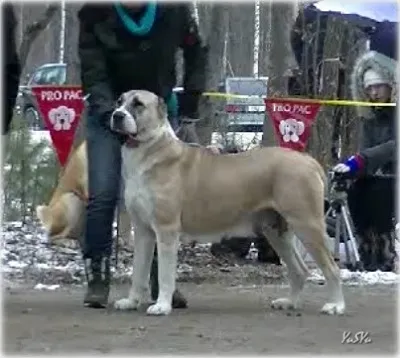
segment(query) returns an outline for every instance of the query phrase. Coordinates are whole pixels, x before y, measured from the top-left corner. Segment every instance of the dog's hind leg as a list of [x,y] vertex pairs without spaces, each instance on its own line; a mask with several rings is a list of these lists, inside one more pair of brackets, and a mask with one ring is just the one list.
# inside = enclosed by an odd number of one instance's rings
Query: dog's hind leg
[[290,296],[288,297],[276,299],[272,303],[272,307],[278,309],[295,309],[299,307],[300,301],[299,297],[308,276],[308,269],[303,259],[299,253],[294,241],[295,239],[294,233],[289,228],[284,218],[276,212],[270,211],[263,216],[263,221],[262,230],[269,242],[288,268],[288,277],[290,284]]
[[318,219],[314,218],[297,218],[295,219],[290,219],[289,224],[293,227],[295,232],[322,272],[326,280],[330,299],[330,301],[324,305],[321,311],[330,315],[343,314],[345,310],[345,303],[342,290],[339,268],[335,262],[333,256],[329,250],[325,237],[325,223],[323,218]]
[[133,264],[132,282],[128,297],[116,301],[114,305],[116,309],[123,310],[130,310],[137,309],[141,304],[149,302],[149,283],[151,264],[153,259],[155,244],[155,235],[153,231],[136,220],[135,235],[135,250]]
[[157,240],[158,262],[159,292],[156,303],[148,308],[147,314],[152,315],[168,315],[172,310],[172,300],[175,289],[177,262],[179,239],[179,234],[178,232],[165,229],[160,229],[156,231]]

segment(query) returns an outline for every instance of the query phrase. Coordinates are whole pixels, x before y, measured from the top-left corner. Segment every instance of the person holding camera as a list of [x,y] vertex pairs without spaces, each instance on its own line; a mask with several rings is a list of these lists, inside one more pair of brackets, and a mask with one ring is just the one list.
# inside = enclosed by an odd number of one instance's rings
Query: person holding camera
[[[365,269],[371,271],[378,269],[389,272],[393,269],[395,254],[394,248],[393,227],[395,187],[393,178],[379,178],[376,174],[392,175],[396,174],[396,107],[390,106],[378,106],[370,107],[358,107],[357,110],[362,122],[359,152],[333,167],[335,173],[352,176],[356,179],[348,193],[349,208],[357,231],[361,238],[360,253]],[[396,72],[397,62],[392,58],[376,51],[369,51],[359,57],[355,64],[351,79],[351,88],[353,100],[381,103],[396,102],[396,91],[397,87]]]

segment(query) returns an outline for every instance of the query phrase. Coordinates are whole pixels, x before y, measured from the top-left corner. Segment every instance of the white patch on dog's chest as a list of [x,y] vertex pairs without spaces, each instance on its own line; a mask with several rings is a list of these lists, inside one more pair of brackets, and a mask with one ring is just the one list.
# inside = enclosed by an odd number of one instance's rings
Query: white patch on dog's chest
[[145,170],[140,164],[140,162],[134,160],[131,154],[128,159],[122,150],[122,173],[125,183],[125,204],[127,209],[130,214],[139,219],[145,223],[151,223],[153,217],[154,207],[154,200],[148,185],[146,183],[147,179],[144,174]]

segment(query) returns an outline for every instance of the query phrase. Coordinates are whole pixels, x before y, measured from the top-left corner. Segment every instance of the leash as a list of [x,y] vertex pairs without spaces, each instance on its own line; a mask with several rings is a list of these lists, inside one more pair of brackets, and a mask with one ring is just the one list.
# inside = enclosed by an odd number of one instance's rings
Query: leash
[[120,221],[119,223],[120,217],[120,207],[121,206],[117,205],[117,221],[116,236],[115,253],[115,257],[116,263],[115,261],[115,266],[116,272],[118,268],[119,250],[119,233]]
[[76,190],[73,189],[69,191],[72,193],[76,196],[83,202],[87,205],[88,201],[88,197]]

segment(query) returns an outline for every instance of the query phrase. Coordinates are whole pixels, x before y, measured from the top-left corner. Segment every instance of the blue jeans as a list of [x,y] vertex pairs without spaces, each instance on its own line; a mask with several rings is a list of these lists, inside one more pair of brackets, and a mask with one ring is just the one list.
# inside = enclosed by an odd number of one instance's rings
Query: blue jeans
[[102,124],[100,118],[88,116],[86,127],[88,165],[88,185],[89,195],[86,213],[86,228],[83,252],[84,259],[99,256],[109,256],[112,251],[112,226],[114,219],[114,215],[118,200],[120,196],[121,174],[121,144],[117,136]]

